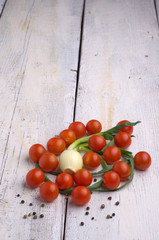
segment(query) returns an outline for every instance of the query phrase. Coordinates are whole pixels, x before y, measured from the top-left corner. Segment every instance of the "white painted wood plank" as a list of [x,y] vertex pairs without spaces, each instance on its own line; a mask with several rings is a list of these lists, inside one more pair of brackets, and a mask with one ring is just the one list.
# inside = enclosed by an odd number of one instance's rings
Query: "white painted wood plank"
[[[69,70],[77,68],[81,15],[83,2],[79,0],[75,2],[71,0],[63,1],[45,1],[39,0],[27,1],[9,0],[3,13],[3,16],[0,21],[0,47],[1,51],[0,64],[0,80],[1,84],[0,93],[0,108],[1,112],[0,117],[0,129],[1,137],[0,154],[1,168],[0,175],[1,179],[0,194],[0,213],[1,235],[2,239],[62,239],[65,208],[65,198],[61,196],[54,202],[50,204],[45,204],[44,208],[40,208],[41,201],[38,190],[30,190],[25,183],[25,175],[34,165],[28,158],[28,150],[31,145],[37,142],[41,143],[45,145],[48,139],[59,133],[63,129],[67,127],[69,122],[73,121],[73,114],[76,79],[76,72]],[[31,217],[25,220],[23,219],[23,215],[33,211],[44,214],[45,218],[35,220]],[[21,199],[25,199],[25,204],[20,204]],[[33,207],[28,206],[31,201],[33,203]],[[20,198],[16,197],[18,193],[22,196]]]
[[[148,151],[152,157],[152,166],[148,171],[144,172],[135,171],[135,176],[133,181],[130,185],[118,192],[111,193],[93,193],[90,203],[83,207],[74,207],[70,199],[67,213],[66,236],[66,240],[74,239],[113,240],[142,240],[159,239],[159,232],[158,228],[159,214],[158,202],[159,194],[159,181],[158,170],[159,146],[158,137],[159,113],[158,109],[159,103],[159,70],[158,66],[159,56],[159,31],[156,18],[153,1],[135,0],[131,1],[125,0],[116,1],[92,0],[87,0],[86,5],[81,67],[77,103],[76,120],[80,120],[85,123],[90,119],[95,118],[99,120],[103,123],[103,129],[108,129],[124,118],[132,121],[141,120],[143,123],[136,127],[134,133],[136,136],[130,149],[135,153],[141,150]],[[107,220],[106,215],[114,212],[116,215],[114,218]],[[85,210],[88,205],[90,208],[89,215],[85,216]],[[101,211],[100,206],[103,203],[107,206]],[[118,207],[113,204],[119,200],[120,204]],[[112,196],[112,201],[107,200],[107,196]],[[85,224],[83,227],[79,225],[82,220]],[[91,220],[92,216],[96,220]]]

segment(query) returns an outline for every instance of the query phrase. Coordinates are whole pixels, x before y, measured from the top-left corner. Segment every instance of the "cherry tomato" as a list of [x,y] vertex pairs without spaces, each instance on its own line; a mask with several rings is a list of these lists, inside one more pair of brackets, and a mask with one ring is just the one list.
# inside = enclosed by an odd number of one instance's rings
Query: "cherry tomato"
[[83,159],[83,163],[86,168],[90,169],[94,169],[98,167],[101,163],[101,158],[97,153],[93,152],[88,152],[84,154]]
[[101,151],[106,145],[106,141],[104,137],[99,135],[94,135],[90,137],[88,141],[89,148],[93,151]]
[[84,186],[78,186],[74,188],[71,194],[71,198],[74,204],[79,205],[81,206],[86,204],[90,201],[91,197],[91,193],[90,193],[89,189]]
[[115,162],[113,166],[112,170],[119,174],[120,178],[120,180],[121,180],[123,181],[128,179],[131,173],[131,170],[129,166],[126,162],[122,161],[117,161],[119,162]]
[[[130,136],[132,134],[133,130],[133,126],[124,126],[126,127],[121,127],[123,128],[119,129],[120,131],[128,133]],[[126,122],[130,122],[127,120],[123,120],[121,121],[116,125],[119,125]]]
[[46,149],[40,144],[35,144],[31,146],[29,150],[29,157],[30,157],[32,161],[37,162],[38,162],[41,156],[45,153],[46,153]]
[[146,152],[143,151],[139,152],[135,155],[134,160],[135,168],[139,170],[145,170],[150,167],[151,163],[151,158],[149,154]]
[[83,137],[84,136],[86,132],[86,128],[84,124],[81,122],[77,121],[75,122],[74,122],[69,125],[69,129],[73,130],[75,134],[77,139]]
[[126,149],[131,145],[131,138],[129,134],[125,132],[120,132],[116,134],[114,138],[115,145],[121,148]]
[[40,186],[40,184],[44,182],[45,177],[43,172],[39,169],[33,169],[29,171],[26,176],[26,182],[30,187],[35,188],[39,186]]
[[89,186],[91,184],[92,180],[92,176],[90,172],[88,170],[84,169],[79,169],[79,170],[75,172],[74,176],[74,180],[77,185],[84,186]]
[[58,161],[55,154],[51,153],[46,153],[43,155],[42,156],[39,161],[39,165],[42,170],[46,172],[50,172],[56,169],[58,165]]
[[72,187],[74,182],[73,179],[73,178],[70,174],[66,173],[63,173],[59,174],[56,178],[56,183],[59,188],[59,189],[64,190],[68,189]]
[[40,195],[42,199],[48,202],[52,202],[53,201],[57,198],[59,194],[59,190],[56,184],[50,181],[43,183],[40,188]]
[[103,153],[103,158],[106,162],[108,164],[112,164],[117,161],[120,160],[121,156],[121,152],[119,148],[115,146],[110,146],[106,148]]
[[95,119],[88,121],[86,125],[86,129],[88,134],[89,135],[101,132],[102,128],[102,127],[101,123],[97,120],[93,120]]
[[66,129],[64,130],[60,133],[60,137],[63,138],[66,144],[66,146],[68,146],[73,143],[76,139],[76,136],[74,131],[70,129]]
[[105,173],[103,177],[103,183],[106,188],[110,190],[114,190],[115,189],[119,186],[120,182],[120,179],[119,174],[113,171],[109,171]]
[[66,144],[64,140],[62,139],[64,138],[58,137],[54,137],[52,138],[48,141],[47,146],[48,151],[55,154],[55,155],[59,155],[60,154],[65,150],[66,146]]

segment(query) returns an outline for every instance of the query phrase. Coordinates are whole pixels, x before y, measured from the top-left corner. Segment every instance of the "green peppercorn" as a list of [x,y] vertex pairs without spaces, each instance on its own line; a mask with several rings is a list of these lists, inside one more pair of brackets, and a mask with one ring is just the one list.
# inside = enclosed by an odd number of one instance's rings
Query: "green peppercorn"
[[26,213],[23,217],[25,220],[27,218],[27,214]]
[[105,208],[105,204],[102,204],[101,207],[101,209],[104,209]]
[[28,215],[30,218],[31,214],[31,213],[29,213]]
[[108,219],[112,218],[111,217],[109,214],[105,217]]
[[37,215],[35,215],[34,214],[33,219],[37,219]]

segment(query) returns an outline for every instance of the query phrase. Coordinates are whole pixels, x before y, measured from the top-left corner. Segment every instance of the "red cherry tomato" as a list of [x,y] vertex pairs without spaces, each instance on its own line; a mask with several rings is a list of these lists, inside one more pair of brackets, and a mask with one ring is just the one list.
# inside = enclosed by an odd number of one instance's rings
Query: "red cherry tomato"
[[77,121],[75,122],[74,122],[69,125],[69,129],[73,130],[75,134],[77,139],[83,137],[84,136],[86,132],[86,128],[84,124],[81,122]]
[[90,169],[94,169],[98,167],[101,163],[101,158],[97,153],[93,152],[88,152],[84,154],[83,159],[83,163],[86,168]]
[[89,189],[84,186],[78,186],[74,188],[71,194],[71,197],[72,201],[74,204],[82,206],[86,204],[90,201],[91,197],[91,193],[90,193]]
[[[133,126],[124,126],[126,127],[121,127],[123,128],[119,129],[120,131],[128,133],[130,136],[132,134],[133,130]],[[130,122],[127,120],[123,120],[121,121],[116,125],[119,125],[126,122]]]
[[103,183],[106,188],[110,190],[114,190],[115,189],[119,186],[120,182],[120,179],[119,174],[113,171],[109,171],[105,173],[103,177]]
[[125,132],[120,132],[116,134],[114,138],[115,145],[121,148],[126,149],[131,145],[131,138],[129,134]]
[[50,172],[56,169],[58,165],[58,161],[55,154],[51,153],[46,153],[40,158],[39,163],[39,165],[42,170],[46,172]]
[[135,155],[134,160],[135,168],[139,170],[145,170],[150,167],[151,163],[151,158],[149,154],[146,152],[143,151],[139,152]]
[[90,172],[88,170],[84,169],[79,169],[81,170],[76,171],[74,175],[74,180],[77,185],[84,186],[89,186],[91,184],[92,180],[92,176]]
[[63,138],[66,144],[66,146],[68,146],[73,143],[76,139],[76,136],[74,131],[70,129],[66,129],[64,130],[60,133],[60,137]]
[[59,155],[60,154],[65,150],[66,146],[66,144],[64,140],[62,139],[64,138],[59,137],[56,137],[52,138],[48,141],[47,146],[48,151],[55,154],[55,155]]
[[106,148],[103,153],[103,158],[106,162],[108,164],[112,164],[117,161],[120,160],[121,156],[121,152],[119,148],[115,146],[110,146]]
[[86,129],[88,134],[89,135],[101,132],[102,128],[102,127],[101,123],[97,120],[93,120],[95,119],[88,121],[86,125]]
[[117,161],[119,162],[115,162],[113,166],[112,170],[119,174],[120,178],[120,180],[124,181],[128,179],[131,173],[131,170],[129,166],[126,162],[122,161]]
[[73,178],[70,174],[66,173],[63,173],[59,174],[56,178],[56,183],[59,188],[59,189],[64,190],[68,189],[72,187],[74,182],[73,179]]
[[43,183],[40,188],[40,195],[42,199],[48,202],[52,202],[53,201],[57,198],[59,194],[59,190],[56,184],[52,182],[48,181],[48,182]]
[[35,144],[31,146],[29,150],[29,157],[30,157],[32,161],[37,162],[38,162],[41,156],[45,153],[46,153],[46,149],[40,144]]
[[40,184],[44,182],[45,177],[43,172],[39,169],[33,169],[29,171],[26,176],[26,182],[30,187],[35,188],[39,186],[40,186]]
[[104,137],[99,135],[94,135],[90,137],[88,141],[89,148],[93,151],[101,151],[106,145],[106,141]]

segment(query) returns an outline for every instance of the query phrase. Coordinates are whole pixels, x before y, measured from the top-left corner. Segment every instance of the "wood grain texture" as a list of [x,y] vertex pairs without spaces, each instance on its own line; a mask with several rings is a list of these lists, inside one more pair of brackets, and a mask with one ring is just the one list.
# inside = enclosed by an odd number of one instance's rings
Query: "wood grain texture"
[[[111,193],[93,193],[90,203],[86,206],[80,207],[73,206],[70,199],[67,213],[66,236],[66,240],[79,239],[108,240],[142,240],[159,239],[159,232],[158,228],[159,214],[158,202],[159,194],[159,178],[158,174],[159,168],[158,164],[159,152],[158,134],[159,116],[159,70],[158,66],[159,54],[159,31],[153,1],[143,0],[139,1],[135,0],[131,1],[125,0],[116,1],[94,0],[86,0],[83,43],[77,104],[76,115],[76,120],[80,120],[85,123],[89,120],[93,118],[100,120],[103,125],[103,129],[108,129],[124,118],[132,121],[141,120],[141,124],[135,127],[134,133],[136,136],[130,149],[134,154],[139,151],[144,150],[149,152],[152,157],[152,165],[150,169],[144,172],[135,171],[135,176],[133,181],[130,185],[118,192]],[[112,214],[113,212],[117,215],[111,219],[106,219],[107,214]],[[90,208],[89,215],[85,215],[85,210],[88,205]],[[106,205],[105,209],[101,210],[100,205],[104,203]],[[115,206],[115,201],[120,201],[120,206]],[[112,196],[112,201],[107,200],[107,196]],[[80,226],[82,220],[86,225]],[[91,220],[92,216],[96,219]]]
[[[73,120],[74,99],[76,84],[76,72],[70,69],[77,69],[78,54],[81,16],[83,1],[79,0],[75,2],[71,0],[63,1],[50,1],[34,0],[28,1],[8,0],[3,16],[0,21],[0,47],[1,51],[0,64],[0,81],[1,85],[0,92],[0,108],[1,112],[0,117],[0,134],[1,138],[0,151],[0,161],[1,165],[0,172],[0,213],[1,235],[1,239],[62,239],[65,210],[65,198],[61,196],[53,204],[45,204],[44,208],[40,208],[41,201],[39,195],[39,189],[35,190],[29,189],[25,183],[25,175],[34,165],[28,158],[28,150],[31,145],[38,142],[45,145],[48,139],[59,133],[62,129],[67,128],[69,123]],[[23,215],[33,211],[37,212],[38,218],[36,221],[31,217],[27,219],[23,219]],[[39,219],[40,212],[44,214],[44,219]],[[20,204],[21,199],[25,199],[25,204]],[[33,203],[33,207],[28,206],[31,201]],[[19,193],[21,197],[15,197]]]

